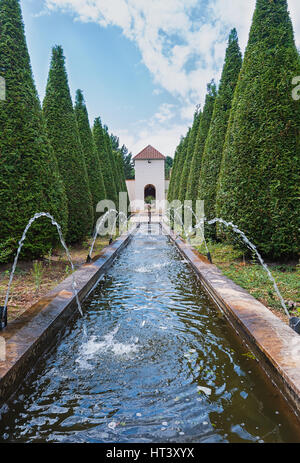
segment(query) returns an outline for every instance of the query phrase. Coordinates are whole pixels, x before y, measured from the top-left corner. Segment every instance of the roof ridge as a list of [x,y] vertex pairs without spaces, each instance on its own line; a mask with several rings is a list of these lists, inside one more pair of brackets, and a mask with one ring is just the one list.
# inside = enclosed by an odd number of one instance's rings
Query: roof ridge
[[153,159],[164,160],[166,159],[164,155],[151,145],[150,144],[147,146],[141,151],[132,159],[137,160],[142,160]]

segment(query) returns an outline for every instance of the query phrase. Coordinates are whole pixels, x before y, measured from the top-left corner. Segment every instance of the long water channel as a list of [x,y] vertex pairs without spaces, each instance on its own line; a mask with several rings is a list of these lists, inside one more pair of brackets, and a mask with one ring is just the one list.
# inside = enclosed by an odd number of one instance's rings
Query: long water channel
[[104,443],[175,442],[300,442],[299,429],[279,393],[262,373],[256,360],[245,350],[231,327],[205,293],[192,269],[165,236],[159,233],[159,224],[142,226],[83,305],[84,317],[76,320],[67,330],[62,340],[39,364],[38,370],[28,378],[15,397],[2,408],[0,422],[0,442],[100,442]]

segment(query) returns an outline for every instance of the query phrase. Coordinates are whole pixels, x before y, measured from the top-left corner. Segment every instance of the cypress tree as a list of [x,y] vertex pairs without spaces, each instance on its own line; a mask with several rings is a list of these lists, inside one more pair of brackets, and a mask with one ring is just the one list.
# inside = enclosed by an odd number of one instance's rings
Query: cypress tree
[[[26,41],[20,5],[18,0],[0,0],[0,72],[6,83],[6,101],[0,101],[0,157],[1,161],[0,178],[0,261],[4,262],[12,259],[23,231],[29,220],[36,212],[47,212],[52,214],[65,230],[67,219],[66,197],[63,183],[59,174],[57,162],[54,153],[47,136],[40,103],[34,83]],[[22,256],[28,258],[35,258],[46,253],[58,240],[57,231],[48,219],[42,218],[35,222],[30,229],[23,247]]]
[[[213,219],[216,215],[215,207],[216,195],[216,191],[219,175],[223,149],[228,123],[233,97],[242,63],[242,57],[238,42],[237,29],[233,29],[230,34],[223,70],[217,97],[215,103],[211,122],[208,135],[206,141],[201,164],[198,197],[205,201],[205,214],[208,219]],[[215,227],[209,226],[206,231],[211,238],[215,238]]]
[[189,128],[187,133],[185,137],[181,140],[177,165],[174,179],[174,183],[173,200],[179,200],[180,187],[181,183],[182,174],[188,148],[189,138],[191,134],[191,128]]
[[76,96],[75,111],[79,132],[82,147],[85,158],[90,188],[93,200],[93,207],[95,219],[96,219],[96,205],[102,200],[106,198],[106,194],[103,177],[101,169],[100,161],[94,140],[89,122],[88,113],[83,94],[81,90],[77,90]]
[[111,164],[108,153],[105,134],[105,130],[103,129],[100,117],[95,119],[93,130],[93,135],[98,154],[100,161],[106,192],[106,199],[112,200],[116,204],[117,197],[116,192],[115,185],[113,181],[113,174]]
[[203,111],[199,125],[197,137],[192,161],[189,175],[188,184],[187,199],[192,200],[193,204],[193,210],[196,211],[196,200],[202,198],[199,198],[198,191],[200,171],[201,164],[205,143],[209,130],[212,115],[217,92],[215,83],[213,81],[207,85],[207,89],[208,93],[207,93],[204,106]]
[[104,129],[104,134],[107,152],[112,174],[112,178],[116,195],[116,206],[118,203],[118,196],[121,188],[120,185],[120,180],[119,175],[117,169],[116,160],[112,149],[112,145],[110,137],[108,132],[108,128],[105,124]]
[[182,147],[183,139],[183,137],[182,137],[179,144],[176,149],[174,157],[174,161],[171,175],[168,192],[168,196],[167,198],[169,202],[172,202],[173,198],[174,199],[175,179],[178,166],[179,159],[181,147]]
[[201,111],[196,110],[194,114],[194,119],[189,138],[188,145],[180,181],[179,194],[178,199],[183,203],[187,196],[188,182],[190,172],[195,146],[199,125],[201,117]]
[[67,243],[74,243],[79,242],[92,231],[93,221],[93,215],[92,200],[84,157],[80,140],[78,128],[69,89],[67,73],[65,67],[65,59],[61,46],[55,46],[52,51],[52,57],[43,108],[49,137],[57,158],[60,172],[65,184],[68,201],[68,207],[69,215],[68,224]]
[[125,159],[124,155],[128,152],[127,148],[123,145],[120,149],[119,142],[119,138],[111,133],[110,138],[113,154],[115,155],[119,179],[120,179],[120,192],[125,193],[126,193],[127,197],[127,201],[128,215],[130,210],[129,205],[130,207],[130,202],[128,193],[127,189],[125,173]]
[[245,56],[233,101],[228,130],[226,136],[217,195],[217,214],[227,220],[233,221],[265,255],[277,257],[295,254],[299,249],[299,204],[296,197],[296,190],[299,185],[300,139],[300,109],[299,102],[294,101],[291,95],[291,83],[294,76],[300,75],[300,64],[299,55],[295,46],[292,23],[289,16],[286,0],[257,0]]

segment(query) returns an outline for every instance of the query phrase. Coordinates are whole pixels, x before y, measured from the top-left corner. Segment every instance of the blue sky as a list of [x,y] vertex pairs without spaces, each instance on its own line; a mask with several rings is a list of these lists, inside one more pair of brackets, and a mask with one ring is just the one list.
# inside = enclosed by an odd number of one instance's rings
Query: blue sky
[[[203,105],[207,83],[213,78],[218,82],[222,68],[228,35],[232,27],[237,27],[242,51],[246,46],[255,0],[71,0],[21,0],[26,33],[33,71],[40,98],[43,99],[47,78],[52,46],[58,43],[64,47],[70,86],[73,98],[77,87],[84,91],[91,122],[99,115],[112,132],[135,154],[150,143],[166,155],[173,155],[181,135],[185,134],[192,120],[195,107],[199,103]],[[294,26],[297,46],[300,47],[300,0],[289,0],[289,6]]]

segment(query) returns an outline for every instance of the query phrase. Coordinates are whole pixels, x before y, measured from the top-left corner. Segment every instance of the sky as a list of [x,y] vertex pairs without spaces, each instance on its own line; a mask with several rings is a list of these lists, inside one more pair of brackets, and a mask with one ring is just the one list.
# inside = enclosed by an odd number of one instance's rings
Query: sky
[[[51,55],[51,48],[55,45],[63,45],[70,87],[73,100],[78,87],[84,91],[91,124],[98,115],[111,131],[120,138],[120,145],[124,143],[134,155],[150,144],[167,156],[173,156],[181,136],[185,135],[192,122],[196,105],[203,107],[207,85],[213,78],[218,83],[221,75],[229,33],[233,26],[237,28],[242,53],[246,47],[256,0],[21,0],[25,28],[35,82],[42,102],[44,96]],[[300,48],[300,0],[288,0],[289,8],[294,27],[297,47]]]

